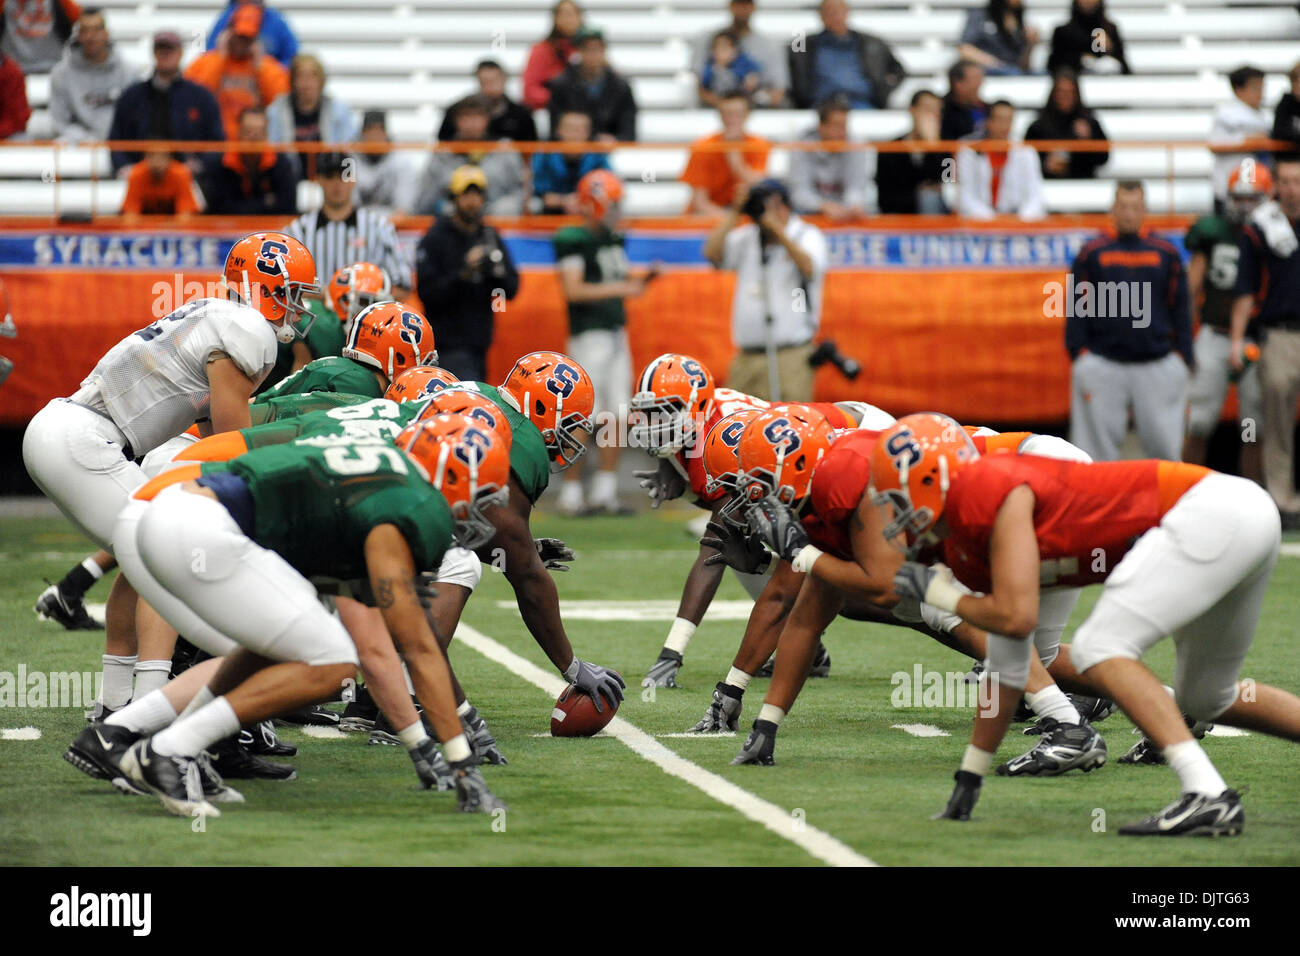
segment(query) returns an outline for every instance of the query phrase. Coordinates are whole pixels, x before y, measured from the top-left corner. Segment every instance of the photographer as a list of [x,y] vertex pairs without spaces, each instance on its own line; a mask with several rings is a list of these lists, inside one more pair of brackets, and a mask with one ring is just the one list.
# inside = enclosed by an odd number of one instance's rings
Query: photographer
[[[733,342],[739,350],[727,378],[728,387],[770,400],[808,401],[812,399],[814,347],[811,342],[820,325],[822,290],[828,257],[826,240],[819,230],[792,213],[788,191],[780,181],[766,178],[747,189],[741,186],[735,203],[705,242],[704,255],[716,268],[737,271],[732,308]],[[740,215],[752,221],[739,225]]]
[[453,172],[448,190],[453,213],[439,218],[420,241],[417,251],[417,291],[434,332],[441,366],[466,381],[483,381],[486,377],[486,357],[493,338],[494,313],[504,309],[504,301],[514,298],[519,286],[518,274],[503,241],[495,230],[483,224],[482,218],[488,182],[481,168],[465,164]]

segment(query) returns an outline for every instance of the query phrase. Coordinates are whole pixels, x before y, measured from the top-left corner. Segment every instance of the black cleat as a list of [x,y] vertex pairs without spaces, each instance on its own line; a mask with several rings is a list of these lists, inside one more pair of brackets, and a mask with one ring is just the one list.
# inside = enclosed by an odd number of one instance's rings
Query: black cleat
[[949,819],[959,821],[969,821],[980,792],[983,780],[979,775],[959,769],[954,775],[955,785],[948,803],[943,811],[930,818],[934,820]]
[[1095,724],[1104,720],[1119,710],[1118,704],[1111,699],[1079,694],[1067,694],[1067,697],[1075,707],[1084,723]]
[[751,764],[765,766],[774,766],[774,744],[778,726],[773,722],[756,719],[749,735],[739,754],[731,761],[731,765],[742,765]]
[[1041,739],[1030,751],[999,766],[996,773],[1000,776],[1056,776],[1077,768],[1087,772],[1105,764],[1107,755],[1106,744],[1100,734],[1087,724],[1063,724],[1051,718],[1044,718],[1038,722],[1042,729]]
[[244,803],[244,797],[240,792],[227,785],[213,765],[210,754],[206,751],[202,751],[195,760],[198,766],[200,779],[205,799],[212,803]]
[[251,753],[237,742],[237,737],[231,737],[219,742],[209,749],[212,769],[222,778],[239,779],[262,779],[282,781],[296,780],[296,770],[292,765],[273,763]]
[[1122,764],[1160,766],[1166,762],[1160,749],[1148,738],[1143,736],[1130,750],[1118,758],[1118,762]]
[[461,720],[463,728],[478,762],[496,765],[507,765],[508,761],[501,752],[485,721],[472,705],[469,710]]
[[83,730],[68,747],[63,756],[66,761],[93,778],[111,781],[121,780],[126,781],[119,764],[120,760],[130,746],[140,739],[140,735],[121,726],[97,723]]
[[294,745],[281,741],[275,731],[273,721],[268,720],[257,723],[253,728],[240,730],[238,741],[250,753],[257,756],[274,757],[295,757],[299,749]]
[[[828,677],[830,672],[831,659],[828,651],[823,644],[819,642],[807,676],[818,678]],[[755,676],[759,677],[770,678],[774,675],[775,655],[774,653],[759,670]]]
[[150,739],[135,742],[120,759],[120,766],[124,776],[138,786],[157,795],[167,810],[176,815],[189,817],[197,815],[219,817],[221,812],[205,799],[198,761],[191,757],[158,754]]
[[104,625],[93,619],[87,612],[82,596],[65,593],[58,584],[51,584],[39,596],[34,609],[40,619],[55,621],[68,630],[103,630]]
[[316,726],[337,727],[341,721],[338,714],[318,704],[302,708],[279,715],[276,719],[285,724],[297,726]]
[[[391,723],[383,713],[379,712],[367,741],[367,745],[397,746],[401,745],[396,729],[392,727]],[[422,707],[416,701],[415,708],[429,736],[436,739],[436,734],[428,719],[426,718]]]
[[339,721],[338,728],[342,733],[369,733],[374,727],[379,713],[379,709],[369,691],[364,687],[357,688],[355,699],[348,702]]
[[1244,812],[1240,792],[1228,788],[1217,796],[1195,793],[1185,793],[1175,802],[1156,814],[1141,821],[1121,826],[1118,832],[1122,835],[1147,836],[1176,836],[1189,835],[1212,836],[1229,836],[1241,834],[1244,824]]

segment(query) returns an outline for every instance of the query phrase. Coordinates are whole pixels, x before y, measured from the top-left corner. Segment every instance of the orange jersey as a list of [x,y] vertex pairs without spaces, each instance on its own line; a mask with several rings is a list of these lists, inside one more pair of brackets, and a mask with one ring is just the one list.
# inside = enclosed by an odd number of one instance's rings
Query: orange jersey
[[185,72],[186,78],[207,88],[212,92],[218,103],[227,140],[237,140],[239,129],[238,118],[243,109],[252,106],[268,106],[276,97],[290,90],[288,70],[272,57],[263,55],[240,62],[216,50],[203,53]]
[[129,172],[127,190],[121,210],[123,214],[171,214],[193,213],[198,211],[192,188],[192,176],[188,167],[174,159],[169,164],[161,180],[156,180],[144,161],[136,163]]
[[[739,180],[728,161],[728,152],[693,148],[679,180],[693,187],[705,190],[709,200],[717,205],[728,206],[733,202]],[[765,169],[771,144],[761,137],[748,136],[738,144],[744,150],[741,154],[744,165],[760,175]],[[721,142],[723,134],[719,133],[700,140],[697,145]]]
[[1152,460],[1084,464],[1032,455],[992,454],[966,466],[953,480],[943,515],[949,529],[943,543],[943,558],[965,586],[987,593],[992,589],[989,559],[992,528],[1003,501],[1017,487],[1028,484],[1035,497],[1033,517],[1041,561],[1040,580],[1044,586],[1079,586],[1103,582],[1140,536],[1155,526],[1184,493],[1211,471],[1199,466]]
[[843,560],[854,560],[849,531],[850,521],[867,489],[870,479],[870,457],[881,431],[858,428],[848,431],[837,438],[814,470],[809,494],[810,507],[801,520],[812,545]]
[[979,435],[971,434],[971,439],[980,455],[1008,452],[1014,453],[1018,452],[1023,442],[1035,434],[1031,432],[1007,432],[990,435]]

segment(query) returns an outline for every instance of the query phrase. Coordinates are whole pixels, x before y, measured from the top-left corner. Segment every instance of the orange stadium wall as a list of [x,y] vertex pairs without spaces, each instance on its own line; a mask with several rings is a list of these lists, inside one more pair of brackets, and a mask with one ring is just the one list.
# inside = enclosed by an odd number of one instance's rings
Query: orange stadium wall
[[[1060,251],[1039,257],[1058,261],[1010,267],[996,249],[988,253],[978,240],[1022,231],[1036,241],[1064,234],[1079,245],[1095,232],[1099,222],[1075,219],[1032,227],[1004,223],[978,227],[937,224],[918,229],[914,220],[840,234],[831,230],[833,268],[826,279],[821,337],[830,338],[864,366],[860,379],[851,383],[828,365],[817,372],[818,400],[861,399],[898,413],[934,407],[967,421],[1060,423],[1069,413],[1069,366],[1063,347],[1063,319],[1044,316],[1044,283],[1064,278]],[[182,268],[94,267],[95,256],[64,256],[56,265],[60,237],[112,233],[115,226],[98,223],[91,227],[26,228],[22,234],[37,244],[34,262],[22,263],[20,253],[0,257],[0,270],[19,335],[0,341],[0,352],[15,361],[15,371],[0,389],[0,426],[20,426],[52,397],[70,394],[102,354],[120,338],[150,321],[177,283],[209,283],[219,271],[205,233],[192,229],[167,233],[189,237],[179,256]],[[729,333],[732,276],[693,262],[669,263],[644,296],[628,302],[629,334],[637,368],[661,351],[692,351],[722,378],[733,353]],[[524,265],[520,293],[496,318],[496,337],[490,356],[490,378],[500,380],[518,355],[539,348],[563,349],[567,327],[564,305],[552,267],[541,262]],[[943,236],[942,256],[975,254],[975,264],[913,268],[883,252],[885,236],[902,237],[903,250],[924,248],[910,236]],[[696,222],[629,224],[630,236],[640,228],[702,243],[705,228]],[[513,225],[538,243],[548,234],[533,220]],[[228,237],[248,230],[227,221],[214,227]],[[424,224],[413,222],[402,233],[409,242],[418,237]],[[1161,222],[1168,232],[1185,228],[1184,219]],[[0,229],[0,247],[16,237]],[[512,224],[501,224],[509,238]],[[188,259],[204,266],[183,266]]]

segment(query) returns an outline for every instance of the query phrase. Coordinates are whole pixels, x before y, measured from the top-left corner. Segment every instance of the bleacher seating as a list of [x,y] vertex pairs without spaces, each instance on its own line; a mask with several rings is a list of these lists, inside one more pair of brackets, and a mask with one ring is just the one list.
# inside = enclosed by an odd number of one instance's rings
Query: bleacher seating
[[[1114,144],[1110,161],[1095,181],[1048,183],[1048,206],[1057,212],[1106,209],[1114,179],[1136,177],[1148,181],[1152,208],[1192,212],[1208,208],[1210,155],[1204,148],[1124,146],[1128,143],[1205,141],[1214,108],[1231,96],[1224,72],[1249,61],[1269,72],[1264,100],[1270,107],[1288,88],[1285,73],[1300,56],[1300,19],[1291,0],[1108,0],[1108,12],[1121,26],[1135,76],[1085,76],[1082,92]],[[271,0],[289,19],[304,48],[321,56],[330,74],[329,90],[357,109],[387,108],[390,130],[399,142],[428,144],[447,104],[472,88],[471,68],[479,59],[492,55],[512,73],[511,89],[516,96],[527,51],[548,27],[550,4],[537,0],[416,0],[389,4],[369,0]],[[605,29],[612,63],[631,79],[641,109],[637,135],[646,143],[680,144],[716,130],[716,115],[697,106],[689,62],[692,39],[726,20],[723,0],[583,0],[588,22]],[[852,25],[887,38],[909,74],[885,111],[855,111],[849,128],[855,139],[890,139],[907,130],[906,100],[919,87],[942,92],[965,14],[984,0],[885,0],[853,3]],[[49,148],[0,148],[0,209],[11,214],[49,214],[57,203],[63,213],[113,212],[120,201],[121,183],[90,179],[109,176],[107,151],[84,148],[60,150],[57,165]],[[150,61],[150,37],[158,29],[174,29],[191,42],[186,63],[198,52],[223,0],[100,0],[121,54],[144,74]],[[675,180],[686,160],[682,147],[616,150],[612,165],[628,182],[627,209],[632,214],[675,214],[685,206],[686,189]],[[1047,97],[1048,78],[1037,76],[987,78],[985,99],[1006,98],[1018,107],[1016,134],[1021,135]],[[768,34],[792,36],[821,29],[812,0],[763,0],[754,25]],[[751,126],[756,133],[778,140],[799,137],[814,124],[808,111],[756,111]],[[1029,0],[1028,20],[1046,37],[1068,16],[1069,0]],[[29,133],[48,135],[48,76],[30,76],[27,90],[34,113]],[[771,161],[774,172],[788,169],[788,155],[778,150]],[[1047,56],[1047,42],[1037,48],[1034,62],[1041,67]]]

